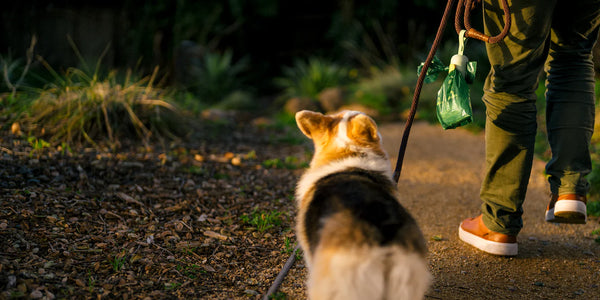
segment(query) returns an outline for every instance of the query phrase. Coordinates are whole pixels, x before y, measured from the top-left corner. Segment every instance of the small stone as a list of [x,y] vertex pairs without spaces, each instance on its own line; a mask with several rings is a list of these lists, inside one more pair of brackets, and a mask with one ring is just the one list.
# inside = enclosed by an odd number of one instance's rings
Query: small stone
[[44,291],[46,292],[46,299],[51,300],[55,299],[56,297],[53,293],[48,290]]
[[261,294],[256,291],[251,289],[247,289],[243,292],[248,295],[252,295],[257,296]]
[[34,299],[38,299],[43,297],[43,295],[41,291],[36,289],[37,290],[32,291],[30,295],[31,298]]
[[15,275],[9,275],[8,278],[7,288],[14,288],[16,286],[17,280],[17,279]]
[[185,182],[184,187],[185,188],[193,188],[195,186],[195,182],[191,179],[189,179]]
[[580,289],[576,291],[573,293],[576,295],[582,295],[586,292],[582,289]]
[[118,184],[111,184],[109,185],[108,185],[107,189],[111,191],[115,191],[119,189],[120,187],[120,185]]

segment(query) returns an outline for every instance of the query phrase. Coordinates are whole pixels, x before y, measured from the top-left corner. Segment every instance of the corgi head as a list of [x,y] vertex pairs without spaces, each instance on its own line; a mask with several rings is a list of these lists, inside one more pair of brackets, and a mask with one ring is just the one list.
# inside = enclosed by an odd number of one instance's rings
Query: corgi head
[[320,113],[304,110],[296,113],[295,117],[299,129],[308,137],[313,140],[315,151],[311,165],[313,167],[324,165],[332,161],[339,160],[347,157],[374,154],[386,158],[387,157],[381,145],[381,139],[375,122],[369,116],[357,111],[344,111],[334,115],[324,115]]

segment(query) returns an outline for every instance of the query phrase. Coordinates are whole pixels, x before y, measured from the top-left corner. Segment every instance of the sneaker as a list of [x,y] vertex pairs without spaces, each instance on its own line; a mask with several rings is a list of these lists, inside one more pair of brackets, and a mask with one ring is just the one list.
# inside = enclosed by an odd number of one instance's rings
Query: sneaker
[[586,200],[585,196],[573,194],[555,195],[553,194],[546,210],[545,219],[547,222],[558,223],[581,224],[585,224],[587,220]]
[[513,256],[517,255],[518,251],[517,237],[496,232],[489,230],[484,224],[482,220],[482,215],[478,216],[479,217],[466,219],[460,224],[459,231],[459,237],[462,241],[490,254],[505,256]]

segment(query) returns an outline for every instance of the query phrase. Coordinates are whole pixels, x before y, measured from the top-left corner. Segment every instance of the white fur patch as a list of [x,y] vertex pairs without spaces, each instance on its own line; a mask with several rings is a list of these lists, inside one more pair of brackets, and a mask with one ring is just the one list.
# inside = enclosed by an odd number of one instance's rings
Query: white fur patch
[[353,144],[352,140],[348,137],[347,130],[347,125],[350,118],[357,115],[363,113],[356,111],[345,111],[342,119],[338,125],[338,129],[336,137],[336,144],[337,142],[340,147],[346,147]]
[[431,280],[426,261],[422,256],[398,246],[382,247],[367,247],[352,248],[334,252],[316,250],[314,267],[310,269],[308,287],[309,299],[316,300],[326,299],[330,300],[389,299],[423,299]]
[[298,182],[296,192],[296,199],[299,201],[305,197],[307,192],[311,189],[318,180],[330,174],[343,171],[350,168],[359,168],[367,170],[382,172],[381,173],[393,181],[393,176],[390,163],[388,159],[379,155],[371,153],[368,151],[365,157],[350,157],[338,160],[317,168],[311,168],[306,171]]

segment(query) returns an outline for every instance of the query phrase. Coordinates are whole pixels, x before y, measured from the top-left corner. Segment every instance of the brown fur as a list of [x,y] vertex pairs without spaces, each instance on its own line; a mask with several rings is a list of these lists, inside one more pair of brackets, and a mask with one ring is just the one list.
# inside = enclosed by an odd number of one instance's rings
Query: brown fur
[[301,131],[314,142],[315,151],[310,168],[299,181],[296,193],[298,207],[297,236],[302,247],[309,272],[308,289],[309,295],[313,300],[397,299],[418,299],[423,297],[430,280],[425,258],[426,244],[416,222],[398,201],[399,195],[392,178],[391,167],[382,146],[376,123],[369,117],[357,112],[344,112],[334,115],[328,115],[307,111],[296,113],[296,121]]
[[[302,111],[296,114],[296,120],[300,129],[305,135],[313,140],[315,147],[315,153],[310,167],[316,167],[324,165],[332,161],[337,160],[354,155],[354,152],[345,147],[341,147],[336,143],[336,139],[339,125],[343,117],[344,112],[334,115],[324,115],[319,113],[308,111]],[[363,114],[358,114],[349,118],[347,125],[347,136],[358,146],[365,147],[370,149],[379,155],[386,156],[385,152],[382,150],[376,124],[371,118]]]

